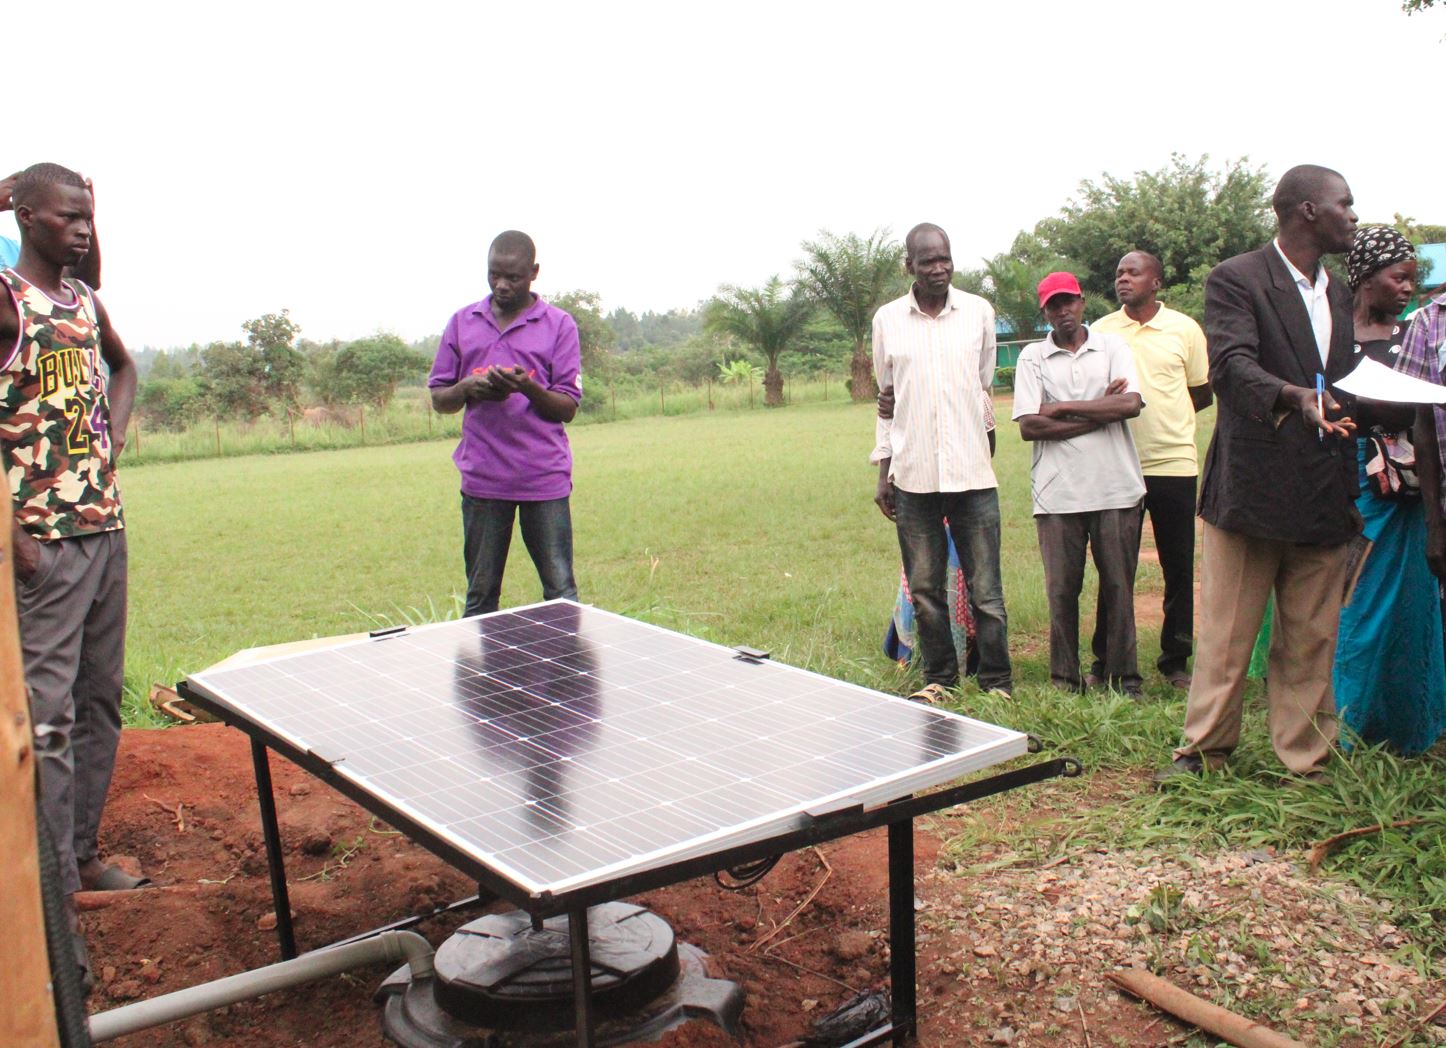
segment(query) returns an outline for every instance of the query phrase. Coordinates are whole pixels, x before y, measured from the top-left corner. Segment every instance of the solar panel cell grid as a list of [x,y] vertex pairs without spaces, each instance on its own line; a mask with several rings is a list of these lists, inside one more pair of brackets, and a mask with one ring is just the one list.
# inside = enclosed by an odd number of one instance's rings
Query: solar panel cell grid
[[565,600],[495,614],[193,675],[189,683],[256,729],[335,761],[334,771],[525,890],[557,894],[639,870],[765,838],[804,825],[810,811],[843,799],[871,805],[917,791],[1024,752],[1019,734],[777,664],[740,659],[724,648]]

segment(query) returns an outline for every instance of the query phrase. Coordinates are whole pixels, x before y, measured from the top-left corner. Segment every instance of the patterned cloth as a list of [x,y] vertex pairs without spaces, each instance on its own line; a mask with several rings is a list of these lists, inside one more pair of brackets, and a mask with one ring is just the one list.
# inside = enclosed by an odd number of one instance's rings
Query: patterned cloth
[[1393,228],[1384,226],[1367,226],[1355,232],[1352,247],[1347,256],[1348,278],[1351,289],[1356,291],[1364,281],[1377,272],[1390,266],[1416,258],[1415,248],[1406,237]]
[[[1440,358],[1441,352],[1446,346],[1446,293],[1442,293],[1416,312],[1401,344],[1401,351],[1395,358],[1395,369],[1416,378],[1440,384],[1446,384],[1446,371]],[[1446,473],[1446,410],[1437,405],[1432,412],[1443,473]],[[1443,508],[1446,508],[1446,485],[1442,485]]]
[[36,539],[53,540],[120,529],[124,526],[110,434],[110,412],[99,348],[99,332],[95,303],[89,288],[74,279],[65,282],[73,298],[70,304],[56,303],[11,268],[0,272],[0,279],[17,306],[21,330],[15,346],[0,348],[7,356],[0,370],[0,441],[18,522]]
[[[968,589],[953,540],[946,523],[946,535],[949,554],[946,582],[946,590],[951,632],[960,665],[967,665],[969,646],[977,631],[969,599]],[[906,572],[901,567],[900,582],[894,610],[884,639],[884,651],[887,657],[907,667],[917,647],[917,629],[913,603],[909,590]]]

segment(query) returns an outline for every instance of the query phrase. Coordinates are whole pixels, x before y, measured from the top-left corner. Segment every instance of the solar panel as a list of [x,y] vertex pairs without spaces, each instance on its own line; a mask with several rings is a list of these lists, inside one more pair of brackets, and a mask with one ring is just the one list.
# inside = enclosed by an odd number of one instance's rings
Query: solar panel
[[333,771],[531,893],[559,893],[696,856],[716,853],[805,826],[811,816],[851,805],[876,806],[1026,752],[1025,735],[774,662],[745,658],[730,649],[569,601],[553,601],[230,667],[223,665],[189,677],[189,684],[241,719],[333,765]]

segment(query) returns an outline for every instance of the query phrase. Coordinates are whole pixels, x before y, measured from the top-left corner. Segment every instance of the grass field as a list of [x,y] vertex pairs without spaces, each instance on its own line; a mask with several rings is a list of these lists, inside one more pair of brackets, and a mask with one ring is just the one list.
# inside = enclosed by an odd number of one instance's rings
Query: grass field
[[[915,681],[883,657],[880,646],[897,587],[898,555],[893,529],[872,504],[872,409],[833,401],[770,411],[704,413],[576,428],[574,513],[578,583],[583,601],[719,642],[766,648],[783,661],[884,690],[902,690]],[[132,558],[132,599],[127,676],[131,722],[152,724],[137,701],[152,681],[171,682],[245,647],[358,631],[384,623],[452,617],[463,585],[457,483],[448,441],[135,466],[123,471]],[[1066,827],[1024,820],[1010,830],[1027,845],[1049,848],[1084,837],[1120,846],[1301,846],[1349,828],[1406,819],[1424,819],[1420,831],[1379,834],[1326,865],[1398,906],[1399,922],[1421,935],[1423,967],[1446,935],[1435,929],[1446,910],[1446,816],[1435,799],[1446,759],[1404,761],[1370,749],[1341,762],[1332,787],[1281,792],[1259,708],[1249,712],[1245,742],[1228,771],[1157,796],[1145,790],[1118,805],[1089,798],[1089,779],[1079,785],[1081,812]],[[1006,593],[1019,688],[1012,702],[981,695],[970,685],[958,700],[970,714],[1029,731],[1098,769],[1135,774],[1165,761],[1183,720],[1183,700],[1152,676],[1159,641],[1154,628],[1141,629],[1140,652],[1149,701],[1060,695],[1047,686],[1047,615],[1029,499],[1029,451],[1006,420],[995,464],[1001,483]],[[503,606],[539,599],[538,583],[520,542],[515,540]],[[1158,567],[1143,561],[1136,592],[1160,593]]]
[[[781,410],[646,419],[574,429],[576,561],[583,600],[723,642],[768,647],[781,659],[858,682],[891,687],[896,673],[879,649],[897,583],[898,555],[892,528],[872,504],[871,412],[836,402]],[[462,582],[457,481],[448,443],[433,442],[309,454],[241,457],[131,467],[123,475],[133,559],[129,674],[135,686],[199,668],[242,647],[359,630],[384,619],[451,614]],[[1005,525],[1005,575],[1015,640],[1022,653],[1038,649],[1046,626],[1041,571],[1028,504],[1028,449],[1006,431],[999,457]],[[504,589],[504,606],[539,598],[536,576],[518,540]],[[1027,680],[1043,671],[1025,655],[1022,668]]]

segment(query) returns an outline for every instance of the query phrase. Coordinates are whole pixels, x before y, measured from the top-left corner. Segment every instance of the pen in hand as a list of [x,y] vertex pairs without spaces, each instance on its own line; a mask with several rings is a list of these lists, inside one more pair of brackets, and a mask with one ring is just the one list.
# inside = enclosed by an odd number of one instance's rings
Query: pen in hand
[[[1317,373],[1315,377],[1316,405],[1319,418],[1324,421],[1324,387],[1325,379],[1323,374]],[[1318,427],[1317,433],[1318,443],[1323,443],[1324,432],[1323,428]]]

